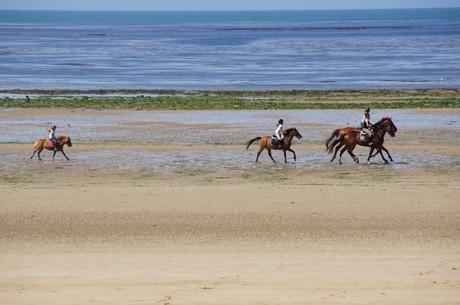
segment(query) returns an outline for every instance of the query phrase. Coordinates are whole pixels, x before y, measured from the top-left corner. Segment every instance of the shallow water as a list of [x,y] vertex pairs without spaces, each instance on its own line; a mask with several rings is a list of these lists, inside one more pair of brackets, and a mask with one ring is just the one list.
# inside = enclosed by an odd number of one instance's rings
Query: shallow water
[[0,89],[108,89],[133,88],[140,89],[271,90],[312,89],[316,90],[345,89],[373,89],[458,88],[460,83],[459,53],[457,49],[460,44],[459,8],[443,9],[419,9],[311,11],[157,12],[0,11]]
[[[4,108],[0,113],[0,128],[5,131],[0,134],[0,144],[15,143],[30,143],[32,149],[34,140],[46,137],[49,124],[57,124],[57,134],[71,136],[74,147],[65,149],[71,161],[67,163],[59,153],[53,166],[58,170],[64,169],[83,174],[108,174],[112,173],[146,177],[162,174],[200,175],[209,173],[217,175],[234,174],[244,176],[259,172],[271,172],[284,171],[302,173],[306,171],[345,171],[357,169],[348,154],[344,154],[342,166],[329,162],[330,156],[323,151],[323,142],[336,127],[356,126],[360,119],[360,113],[354,110],[258,111],[211,111],[167,112],[131,111],[82,111],[48,115],[43,111],[33,114]],[[460,171],[460,155],[449,155],[419,151],[407,153],[403,145],[430,143],[448,144],[460,137],[460,113],[447,111],[379,110],[371,113],[373,118],[390,116],[399,129],[395,138],[386,137],[386,144],[395,162],[385,165],[379,155],[374,158],[371,165],[364,164],[368,153],[368,148],[356,147],[355,152],[363,163],[358,170],[386,173],[414,171]],[[289,164],[272,164],[266,152],[261,153],[260,164],[254,163],[258,146],[255,142],[247,151],[244,143],[252,138],[271,134],[275,128],[275,122],[281,117],[285,119],[286,127],[296,127],[304,137],[294,142],[293,148],[297,153],[298,162],[293,162],[292,154],[288,153]],[[23,152],[0,150],[0,173],[9,177],[29,171],[35,176],[50,165],[51,152],[42,152],[43,162],[28,159],[29,153],[18,158]],[[107,150],[98,146],[98,150],[85,149],[80,151],[77,146],[95,144],[107,145]],[[156,145],[176,145],[182,149],[169,148],[165,151],[152,149]],[[274,150],[273,155],[277,161],[283,162],[282,152]]]

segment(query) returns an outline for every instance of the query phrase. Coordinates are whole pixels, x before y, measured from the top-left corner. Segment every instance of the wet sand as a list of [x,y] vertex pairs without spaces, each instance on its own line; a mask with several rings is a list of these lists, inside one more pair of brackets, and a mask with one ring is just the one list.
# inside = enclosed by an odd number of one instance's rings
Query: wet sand
[[[384,164],[378,156],[369,164],[365,164],[367,148],[355,149],[363,163],[354,165],[348,156],[344,156],[344,164],[330,163],[321,141],[340,123],[324,122],[319,128],[315,122],[302,122],[307,113],[283,113],[305,136],[294,144],[299,161],[273,164],[264,151],[259,164],[254,163],[257,145],[245,151],[244,142],[266,131],[263,121],[273,122],[272,112],[243,112],[238,115],[246,123],[235,128],[227,113],[213,113],[203,121],[204,113],[188,114],[167,121],[165,113],[136,113],[134,120],[129,118],[130,112],[94,112],[69,113],[65,110],[15,110],[0,112],[6,132],[0,146],[0,304],[380,304],[458,304],[460,300],[460,166],[458,132],[458,111],[392,112],[392,117],[405,117],[405,122],[395,121],[400,129],[395,138],[386,138],[386,145],[396,162]],[[50,152],[42,152],[43,161],[30,160],[31,148],[30,138],[37,138],[48,122],[59,121],[58,134],[68,133],[74,137],[74,146],[66,149],[70,162],[59,156],[52,162]],[[425,119],[450,118],[423,133],[417,133],[420,114]],[[17,122],[15,141],[8,141],[8,119]],[[181,140],[166,143],[161,139],[172,134]],[[347,119],[349,112],[326,112]],[[274,157],[282,162],[282,154],[274,151]],[[66,126],[62,118],[73,114]],[[95,138],[106,140],[93,144]],[[325,121],[320,112],[318,121]],[[149,138],[142,143],[142,135]]]

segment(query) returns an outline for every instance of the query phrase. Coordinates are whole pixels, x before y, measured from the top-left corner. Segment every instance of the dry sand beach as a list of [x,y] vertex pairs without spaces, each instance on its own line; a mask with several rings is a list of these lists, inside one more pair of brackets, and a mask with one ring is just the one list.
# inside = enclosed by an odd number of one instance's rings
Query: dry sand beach
[[[460,304],[460,112],[456,110],[415,111],[377,110],[374,119],[391,115],[399,129],[395,138],[386,137],[386,145],[396,162],[384,164],[378,156],[369,164],[364,163],[368,150],[362,147],[355,148],[362,164],[353,164],[349,156],[344,156],[344,164],[330,163],[323,142],[334,128],[361,118],[358,111],[287,111],[183,112],[103,111],[54,109],[2,109],[0,115],[3,132],[0,145],[0,304],[355,304]],[[246,151],[244,142],[254,137],[269,134],[280,115],[289,125],[297,127],[304,137],[292,145],[298,156],[298,162],[272,163],[264,151],[258,164],[254,163],[257,145]],[[70,162],[59,155],[50,162],[51,152],[42,152],[42,161],[30,158],[34,139],[44,138],[49,123],[58,124],[57,134],[71,135],[74,146],[66,149]],[[282,162],[282,152],[274,152],[275,159]]]

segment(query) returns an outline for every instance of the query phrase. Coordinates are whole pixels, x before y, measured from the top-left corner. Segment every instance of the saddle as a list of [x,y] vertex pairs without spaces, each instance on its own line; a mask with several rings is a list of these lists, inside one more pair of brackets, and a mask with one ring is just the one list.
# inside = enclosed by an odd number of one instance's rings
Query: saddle
[[369,139],[366,133],[362,131],[360,133],[360,140],[363,141],[369,141]]
[[[48,148],[53,149],[54,149],[54,144],[51,140],[47,140],[47,144]],[[57,143],[56,146],[57,148]]]
[[358,130],[360,134],[360,140],[363,141],[370,141],[368,134],[362,129],[365,128],[360,125],[358,128]]
[[280,147],[284,145],[284,140],[280,140],[274,136],[271,139],[271,146],[278,147]]

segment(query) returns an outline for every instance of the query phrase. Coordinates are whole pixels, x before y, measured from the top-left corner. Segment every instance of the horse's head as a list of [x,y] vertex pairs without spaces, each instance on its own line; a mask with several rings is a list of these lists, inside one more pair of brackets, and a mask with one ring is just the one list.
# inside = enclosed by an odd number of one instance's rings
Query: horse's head
[[391,137],[395,137],[395,135],[398,129],[389,117],[385,117],[387,118],[382,118],[379,123],[381,123],[381,126],[386,129],[386,130],[389,134]]
[[60,142],[61,146],[61,147],[66,144],[67,145],[70,147],[72,147],[72,143],[70,137],[66,136],[63,136],[59,137]]
[[303,138],[302,137],[302,136],[298,131],[296,128],[290,128],[285,131],[285,136],[290,135],[297,137],[299,139]]

